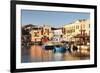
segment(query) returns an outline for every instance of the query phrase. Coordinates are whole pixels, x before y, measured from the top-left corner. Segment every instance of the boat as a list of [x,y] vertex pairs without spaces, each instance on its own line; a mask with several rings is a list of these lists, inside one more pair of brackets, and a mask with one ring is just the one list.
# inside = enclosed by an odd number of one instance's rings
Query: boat
[[65,53],[66,52],[66,48],[60,45],[55,45],[54,48],[54,53],[58,53],[56,52],[61,53]]

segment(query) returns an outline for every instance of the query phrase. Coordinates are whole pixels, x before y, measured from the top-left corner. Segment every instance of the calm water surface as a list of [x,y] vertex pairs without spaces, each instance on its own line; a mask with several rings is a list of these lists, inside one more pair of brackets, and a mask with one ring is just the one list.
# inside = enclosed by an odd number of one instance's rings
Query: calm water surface
[[74,60],[84,60],[89,59],[89,56],[86,56],[82,57],[76,56],[71,53],[70,54],[67,50],[66,53],[62,53],[56,52],[55,53],[51,50],[44,50],[42,46],[36,45],[32,45],[34,46],[27,47],[23,47],[21,51],[21,61],[22,63],[35,62],[40,62],[53,61],[61,61]]

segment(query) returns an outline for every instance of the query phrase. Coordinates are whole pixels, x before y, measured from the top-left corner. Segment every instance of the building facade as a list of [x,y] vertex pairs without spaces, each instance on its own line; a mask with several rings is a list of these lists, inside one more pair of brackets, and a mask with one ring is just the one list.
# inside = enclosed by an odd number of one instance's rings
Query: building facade
[[34,29],[33,27],[30,33],[31,33],[31,41],[34,42],[41,41],[42,35],[41,33],[42,29],[38,27],[35,27]]
[[[90,36],[90,22],[89,19],[82,19],[82,20],[78,20],[74,22],[73,23],[67,24],[63,26],[63,29],[62,30],[63,30],[63,37],[65,39],[65,41],[74,41],[74,42],[77,41],[77,42],[83,39],[84,40],[86,39],[86,40],[88,40],[89,43],[89,36]],[[81,39],[81,38],[83,38]],[[85,39],[84,38],[85,38]],[[87,38],[87,39],[86,38]]]
[[74,22],[69,24],[65,24],[65,25],[59,28],[48,26],[49,25],[37,26],[35,25],[31,27],[31,32],[30,30],[31,38],[32,43],[33,42],[37,42],[50,41],[54,41],[59,42],[64,41],[68,42],[72,41],[77,43],[78,42],[82,44],[83,43],[84,44],[89,43],[90,37],[90,20],[88,19],[80,19],[82,20],[78,20]]
[[51,39],[52,35],[53,37],[52,31],[50,26],[44,25],[42,27],[40,26],[41,27],[36,26],[38,27],[33,27],[33,28],[30,33],[31,33],[31,41],[33,42],[37,42],[38,40],[38,42],[42,41],[42,40],[47,38],[50,39]]
[[52,31],[53,34],[52,41],[58,42],[62,41],[62,28],[56,28],[53,30]]

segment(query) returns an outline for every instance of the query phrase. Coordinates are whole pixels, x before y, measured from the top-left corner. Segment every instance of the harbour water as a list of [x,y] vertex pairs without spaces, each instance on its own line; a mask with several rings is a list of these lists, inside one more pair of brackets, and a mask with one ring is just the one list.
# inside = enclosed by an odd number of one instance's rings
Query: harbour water
[[43,62],[56,61],[67,61],[71,60],[69,61],[74,60],[85,60],[89,59],[89,55],[83,55],[80,53],[74,52],[70,53],[69,51],[63,52],[65,53],[59,52],[55,52],[52,50],[47,50],[43,49],[43,46],[39,45],[31,45],[30,47],[26,47],[24,46],[21,50],[21,62],[24,63],[37,62]]

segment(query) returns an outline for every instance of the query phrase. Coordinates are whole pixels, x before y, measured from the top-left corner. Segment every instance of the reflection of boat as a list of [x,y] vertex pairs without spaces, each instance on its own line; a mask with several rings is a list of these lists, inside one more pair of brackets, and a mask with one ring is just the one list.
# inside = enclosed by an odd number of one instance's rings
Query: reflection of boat
[[53,50],[54,48],[54,46],[52,45],[47,45],[43,48],[46,50]]
[[50,42],[47,42],[49,43],[45,43],[43,46],[43,49],[48,50],[53,50],[54,49],[54,45]]

